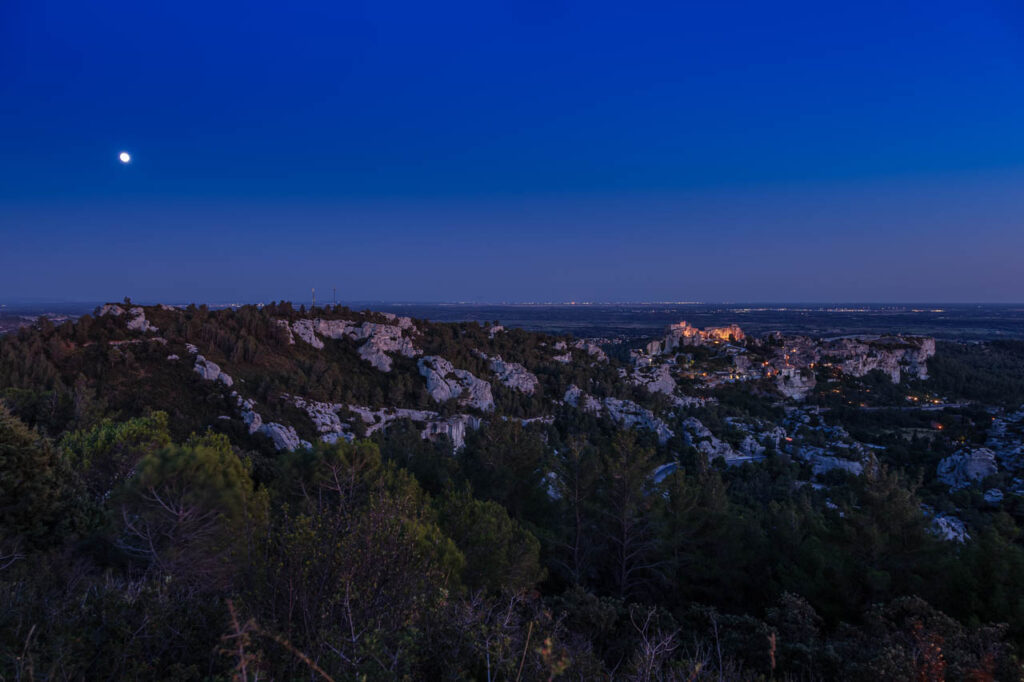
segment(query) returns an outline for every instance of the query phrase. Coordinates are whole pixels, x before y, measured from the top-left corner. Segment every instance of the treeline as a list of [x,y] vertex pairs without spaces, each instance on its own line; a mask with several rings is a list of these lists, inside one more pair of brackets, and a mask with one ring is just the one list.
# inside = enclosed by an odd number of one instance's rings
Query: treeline
[[1016,679],[1024,556],[1013,542],[1013,522],[995,522],[959,552],[931,538],[915,495],[900,477],[884,470],[838,483],[827,493],[795,485],[791,466],[781,461],[723,472],[691,462],[657,483],[650,475],[658,454],[628,431],[583,439],[568,420],[544,433],[501,420],[473,434],[457,457],[400,425],[372,442],[335,445],[271,457],[234,447],[224,435],[206,433],[175,443],[163,413],[71,431],[53,443],[0,410],[0,643],[2,675],[11,679],[247,679]]
[[952,399],[977,401],[982,403],[1017,408],[1024,404],[1024,341],[1005,340],[980,343],[938,342],[936,355],[927,362],[930,376],[929,384],[935,391]]

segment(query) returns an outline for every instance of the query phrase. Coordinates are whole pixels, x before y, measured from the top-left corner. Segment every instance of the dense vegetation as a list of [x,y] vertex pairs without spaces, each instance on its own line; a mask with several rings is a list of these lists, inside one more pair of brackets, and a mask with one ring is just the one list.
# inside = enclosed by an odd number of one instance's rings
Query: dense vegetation
[[[834,406],[834,422],[886,447],[886,457],[862,477],[833,472],[827,486],[808,485],[803,465],[773,452],[761,463],[731,468],[709,464],[677,436],[662,445],[648,432],[619,429],[604,419],[549,402],[574,383],[597,395],[633,397],[657,409],[660,399],[620,385],[616,363],[551,363],[542,349],[556,339],[516,330],[492,337],[477,324],[432,325],[421,321],[419,346],[483,376],[488,372],[476,349],[527,365],[541,380],[535,396],[495,391],[499,416],[553,416],[551,424],[492,417],[454,455],[449,442],[424,440],[410,422],[398,422],[366,439],[283,454],[241,427],[222,391],[167,355],[193,343],[228,370],[267,411],[316,436],[282,394],[369,405],[434,408],[407,357],[386,374],[369,367],[348,341],[333,341],[321,352],[287,341],[274,321],[307,315],[286,304],[229,311],[146,309],[167,343],[110,344],[135,338],[116,318],[89,316],[56,328],[45,322],[0,341],[0,625],[0,678],[24,680],[103,679],[611,679],[976,680],[1021,678],[1017,654],[1024,641],[1024,508],[1017,502],[993,511],[967,490],[956,503],[969,511],[974,539],[960,546],[930,534],[920,503],[949,504],[925,472],[953,445],[920,435],[923,418],[896,409],[909,390],[943,390],[982,400],[1004,380],[969,378],[999,366],[1006,377],[1014,350],[942,349],[930,384],[895,389],[873,376],[842,388],[843,395],[870,394],[882,409],[869,412]],[[750,390],[719,390],[719,404],[689,411],[726,436],[732,417],[780,418],[784,411]],[[965,407],[942,417],[971,441],[986,413]],[[377,320],[372,313],[318,309],[319,317]],[[680,465],[658,482],[650,473],[666,461]]]

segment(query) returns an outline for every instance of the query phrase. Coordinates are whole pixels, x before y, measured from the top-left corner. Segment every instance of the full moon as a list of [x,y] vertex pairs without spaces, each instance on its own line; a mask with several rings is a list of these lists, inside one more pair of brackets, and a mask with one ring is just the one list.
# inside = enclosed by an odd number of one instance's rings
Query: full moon
[[119,155],[119,158],[121,162],[126,164],[130,162],[131,161],[131,157],[129,153],[125,152],[121,152]]

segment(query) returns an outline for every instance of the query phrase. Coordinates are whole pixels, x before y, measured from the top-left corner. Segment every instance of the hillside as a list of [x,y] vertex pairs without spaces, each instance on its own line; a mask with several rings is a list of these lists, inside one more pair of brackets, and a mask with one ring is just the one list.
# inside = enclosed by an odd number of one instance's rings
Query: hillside
[[[938,671],[952,679],[1017,679],[1017,648],[1024,643],[1024,518],[1024,352],[1013,343],[955,344],[899,334],[824,338],[776,334],[749,336],[737,325],[699,329],[682,321],[651,339],[579,339],[478,323],[441,323],[337,306],[297,309],[286,303],[211,311],[204,306],[137,306],[126,301],[56,325],[45,319],[0,338],[0,587],[10,607],[0,621],[0,648],[25,653],[0,661],[2,675],[54,678],[244,678],[259,669],[268,678],[473,679],[494,678],[763,679],[908,679]],[[96,633],[103,652],[86,655],[85,633]]]

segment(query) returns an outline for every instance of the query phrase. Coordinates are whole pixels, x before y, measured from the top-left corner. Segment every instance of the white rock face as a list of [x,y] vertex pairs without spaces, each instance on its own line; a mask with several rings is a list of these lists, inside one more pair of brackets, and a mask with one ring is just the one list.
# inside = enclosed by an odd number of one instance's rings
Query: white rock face
[[441,436],[448,436],[456,450],[461,449],[465,444],[465,437],[468,429],[478,429],[483,422],[479,418],[469,415],[456,415],[444,420],[427,422],[421,434],[422,439],[433,440]]
[[295,344],[294,336],[290,326],[286,320],[278,319],[274,321],[279,326],[285,331],[286,335],[287,342],[290,346]]
[[894,383],[899,383],[903,373],[922,379],[927,379],[927,359],[935,355],[935,342],[934,338],[918,337],[861,337],[840,339],[831,344],[826,352],[845,358],[841,366],[843,372],[856,376],[862,376],[873,370],[878,369],[888,374]]
[[313,320],[303,319],[293,322],[291,326],[293,333],[306,343],[317,349],[321,349],[325,346],[322,341],[314,332]]
[[665,443],[673,434],[672,430],[660,419],[650,411],[631,401],[609,397],[600,402],[594,397],[582,391],[579,387],[571,385],[564,395],[564,401],[568,404],[589,413],[599,413],[603,411],[609,418],[624,427],[635,427],[647,429],[655,432],[660,442]]
[[193,355],[197,355],[199,351],[198,347],[190,343],[185,344],[187,352]]
[[166,359],[169,361],[175,361],[179,359],[179,356],[175,354],[169,354]]
[[426,378],[428,392],[435,401],[442,402],[455,398],[463,405],[485,411],[494,410],[494,404],[490,384],[478,378],[468,371],[454,368],[450,362],[439,356],[425,356],[418,361],[419,373]]
[[587,413],[597,413],[601,411],[602,407],[600,402],[592,396],[583,392],[578,386],[571,385],[567,390],[563,398],[565,402],[574,407],[576,407]]
[[607,362],[608,358],[604,351],[599,346],[581,339],[576,342],[573,347],[577,349],[584,350],[590,355],[596,358],[598,361]]
[[[360,357],[368,362],[381,371],[388,372],[392,369],[392,360],[388,353],[398,353],[407,357],[413,357],[423,352],[414,347],[411,340],[402,336],[399,327],[386,327],[382,325],[378,325],[375,333],[371,334],[358,350]],[[398,330],[396,335],[390,330]]]
[[368,436],[376,431],[386,428],[390,422],[401,419],[407,419],[422,424],[421,437],[428,440],[435,440],[442,435],[450,437],[454,449],[458,450],[465,446],[465,437],[468,429],[478,429],[483,421],[471,415],[460,414],[442,420],[437,413],[431,411],[394,408],[375,410],[363,406],[349,405],[349,409],[360,417],[367,426],[366,431]]
[[998,504],[1003,500],[1004,494],[999,488],[991,488],[985,491],[983,498],[986,503],[993,504]]
[[365,341],[358,349],[360,357],[381,371],[389,372],[392,367],[391,353],[398,353],[408,357],[415,357],[423,352],[414,347],[411,339],[403,335],[404,332],[415,333],[415,326],[409,317],[384,316],[396,324],[384,324],[365,322],[359,325],[347,320],[302,319],[292,323],[291,328],[295,335],[315,348],[321,349],[325,346],[320,336],[333,339],[348,338]]
[[276,449],[281,450],[292,451],[301,448],[310,448],[311,444],[307,441],[301,440],[293,427],[272,422],[264,424],[259,428],[259,432],[264,434],[271,438]]
[[967,487],[973,483],[995,474],[998,470],[995,453],[986,448],[978,448],[972,450],[964,449],[940,461],[937,470],[937,476],[940,481],[949,486],[951,490],[955,490]]
[[937,514],[932,518],[931,531],[937,536],[947,541],[963,543],[971,538],[963,521],[953,515]]
[[727,443],[718,438],[698,419],[692,417],[687,419],[682,423],[685,441],[707,457],[709,462],[721,457],[728,463],[732,463],[740,458],[739,454]]
[[235,392],[231,394],[236,398],[236,402],[241,414],[243,422],[248,428],[250,434],[256,433],[262,427],[262,416],[255,411],[255,402],[251,399],[244,399]]
[[252,410],[247,410],[242,412],[243,421],[246,425],[250,434],[256,433],[262,427],[262,419],[261,415]]
[[[682,424],[684,438],[688,444],[694,447],[710,461],[721,457],[727,465],[735,465],[747,462],[758,461],[764,458],[766,449],[751,433],[745,436],[738,449],[734,448],[728,443],[718,438],[698,419],[692,417],[686,419]],[[766,440],[771,440],[772,433],[762,434]]]
[[147,321],[144,309],[140,307],[133,307],[128,312],[130,318],[126,324],[127,328],[135,331],[146,332],[157,332],[159,329]]
[[322,434],[339,434],[348,429],[347,425],[343,425],[338,415],[338,411],[343,407],[342,405],[308,400],[298,397],[292,397],[291,401],[298,407],[304,410],[310,418],[318,432]]
[[194,370],[205,380],[213,381],[218,380],[228,386],[233,386],[233,378],[223,372],[217,364],[210,361],[201,355],[197,355],[195,361]]
[[526,394],[531,395],[535,392],[538,382],[537,376],[528,371],[521,363],[506,362],[499,356],[488,358],[490,368],[497,376],[498,380],[505,385]]
[[[144,332],[155,332],[159,329],[147,321],[145,317],[145,310],[141,307],[136,306],[131,308],[127,311],[128,320],[126,326],[129,330]],[[118,317],[127,313],[125,309],[118,305],[112,304],[105,304],[99,309],[98,316],[112,315]]]
[[650,392],[662,393],[670,396],[674,394],[677,386],[676,382],[672,375],[670,366],[665,364],[661,364],[652,368],[640,369],[634,369],[631,378],[632,383],[643,387]]
[[552,360],[564,364],[569,364],[572,360],[572,356],[570,352],[559,355],[552,356]]
[[488,328],[488,333],[490,338],[493,339],[496,334],[500,333],[505,331],[505,327],[499,324],[498,325],[494,325]]
[[639,427],[654,431],[657,435],[659,442],[663,443],[673,436],[673,432],[662,420],[658,418],[650,411],[632,402],[609,397],[604,399],[603,403],[609,417],[620,424],[627,427]]
[[816,380],[812,371],[807,370],[803,371],[794,367],[782,367],[776,377],[776,387],[785,397],[795,400],[804,400],[807,396],[816,386]]

